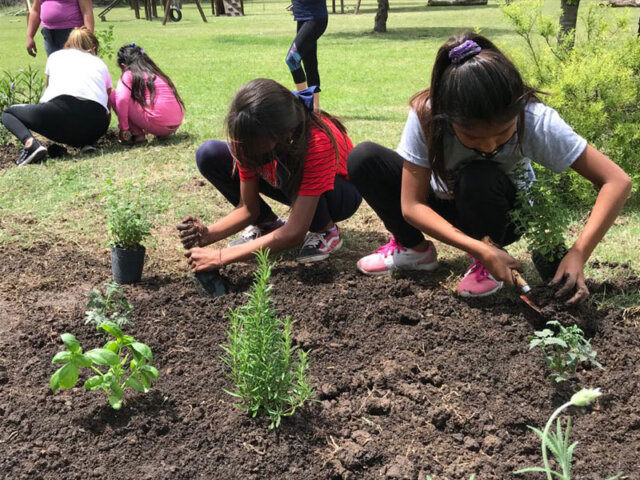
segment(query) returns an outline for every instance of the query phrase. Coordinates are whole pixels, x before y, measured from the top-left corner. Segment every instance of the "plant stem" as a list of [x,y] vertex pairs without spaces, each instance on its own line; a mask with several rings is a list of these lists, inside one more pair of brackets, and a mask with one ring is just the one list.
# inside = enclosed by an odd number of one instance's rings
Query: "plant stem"
[[98,369],[94,366],[92,364],[91,368],[95,371],[101,376],[103,377],[104,375],[104,373],[103,373]]
[[560,414],[565,409],[572,405],[571,400],[561,406],[556,410],[553,413],[549,419],[545,427],[542,438],[542,449],[543,459],[545,470],[546,475],[548,480],[553,480],[547,454],[547,440],[549,433],[550,428],[555,420]]

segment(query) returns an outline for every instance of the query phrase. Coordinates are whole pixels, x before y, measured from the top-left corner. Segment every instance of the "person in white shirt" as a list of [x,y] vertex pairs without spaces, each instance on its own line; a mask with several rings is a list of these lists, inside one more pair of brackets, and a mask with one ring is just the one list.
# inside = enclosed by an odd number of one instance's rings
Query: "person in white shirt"
[[46,78],[46,89],[38,104],[24,104],[11,106],[2,113],[2,124],[21,141],[24,147],[15,164],[20,166],[45,160],[48,151],[31,135],[33,131],[55,142],[81,148],[93,145],[107,131],[110,121],[110,114],[108,106],[108,97],[111,91],[112,83],[107,66],[97,56],[99,44],[94,34],[85,27],[79,27],[72,30],[64,49],[53,53],[48,59],[45,70]]

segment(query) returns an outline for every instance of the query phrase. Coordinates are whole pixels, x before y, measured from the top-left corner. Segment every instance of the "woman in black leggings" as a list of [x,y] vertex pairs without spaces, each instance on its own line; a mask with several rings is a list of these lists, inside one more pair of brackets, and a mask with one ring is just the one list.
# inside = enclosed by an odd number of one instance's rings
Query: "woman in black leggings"
[[72,30],[64,49],[53,53],[48,59],[45,71],[47,78],[47,87],[39,103],[32,105],[14,105],[6,109],[2,114],[2,124],[21,141],[24,146],[16,164],[20,166],[44,160],[48,152],[32,135],[32,130],[54,141],[79,148],[90,146],[98,140],[108,129],[110,118],[108,107],[108,95],[112,86],[108,68],[97,56],[98,42],[95,36],[85,27]]
[[317,48],[317,41],[325,31],[328,23],[328,13],[325,0],[292,0],[294,17],[297,22],[297,34],[287,54],[286,62],[290,70],[298,92],[309,87],[315,87],[314,92],[314,110],[319,111],[320,78],[318,71]]

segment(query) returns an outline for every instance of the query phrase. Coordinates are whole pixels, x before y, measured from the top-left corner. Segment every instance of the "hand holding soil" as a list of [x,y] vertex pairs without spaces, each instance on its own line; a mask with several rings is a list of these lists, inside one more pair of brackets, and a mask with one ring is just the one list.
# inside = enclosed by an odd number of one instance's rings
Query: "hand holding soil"
[[504,284],[512,287],[516,286],[515,280],[512,271],[513,270],[521,271],[522,267],[521,262],[515,259],[504,250],[492,245],[487,245],[487,249],[483,255],[482,262],[485,267],[496,280],[504,282]]
[[207,245],[205,238],[208,232],[207,228],[198,217],[186,216],[182,220],[176,227],[179,232],[180,239],[185,249],[188,249],[196,247],[202,247]]
[[222,261],[222,249],[217,249],[192,248],[185,253],[192,273],[217,270],[223,267],[224,265]]
[[554,296],[558,298],[565,296],[572,292],[575,286],[576,292],[567,302],[567,304],[579,303],[585,300],[589,295],[589,290],[585,283],[584,272],[584,263],[580,253],[571,249],[562,260],[554,277],[550,283],[552,287],[564,282]]

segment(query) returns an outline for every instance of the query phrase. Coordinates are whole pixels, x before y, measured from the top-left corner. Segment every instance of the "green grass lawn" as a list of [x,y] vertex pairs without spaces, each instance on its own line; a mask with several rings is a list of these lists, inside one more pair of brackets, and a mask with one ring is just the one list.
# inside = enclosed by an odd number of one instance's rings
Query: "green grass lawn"
[[[175,82],[187,106],[186,120],[177,137],[165,143],[152,142],[148,147],[131,149],[114,145],[86,158],[78,155],[40,165],[0,170],[0,245],[27,245],[36,242],[72,242],[82,249],[106,251],[107,242],[102,195],[107,177],[118,182],[128,178],[147,186],[151,198],[161,206],[150,254],[154,268],[167,272],[185,271],[180,247],[172,228],[180,217],[187,213],[199,215],[210,222],[229,210],[222,197],[202,182],[194,162],[194,151],[202,141],[223,136],[223,121],[229,101],[238,87],[254,77],[269,77],[294,88],[284,59],[296,29],[290,13],[285,10],[288,1],[245,1],[245,18],[212,17],[207,4],[208,23],[203,23],[194,5],[186,5],[182,21],[162,26],[160,21],[136,20],[128,6],[112,10],[103,24],[96,16],[97,31],[114,25],[115,47],[131,42],[141,45]],[[425,0],[392,2],[387,35],[371,34],[376,5],[374,0],[363,1],[360,15],[352,15],[355,1],[346,3],[347,14],[330,14],[329,27],[319,43],[319,62],[323,88],[322,108],[344,119],[355,144],[368,139],[394,148],[399,140],[408,109],[407,102],[412,94],[428,85],[430,70],[437,48],[452,33],[476,28],[507,49],[522,42],[513,33],[494,2],[482,7],[425,8]],[[40,53],[34,60],[24,51],[25,18],[8,15],[13,9],[5,9],[0,16],[0,70],[12,71],[30,66],[43,70],[46,59],[40,33],[36,39]],[[640,235],[640,213],[629,207],[594,253],[594,259],[630,263],[635,268],[640,267],[637,239]],[[349,237],[345,256],[350,262],[374,247],[385,235],[374,214],[367,206],[343,226]],[[465,259],[452,249],[442,248],[443,254],[452,260],[457,275]],[[590,272],[598,280],[617,274],[609,269]],[[115,84],[119,71],[113,59],[107,60]],[[526,252],[522,241],[512,251],[524,259]],[[569,234],[575,236],[581,223],[577,219]],[[578,219],[583,212],[567,212]],[[624,302],[640,303],[637,296]],[[548,2],[547,9],[557,8],[556,3]],[[380,235],[367,235],[368,230]]]

